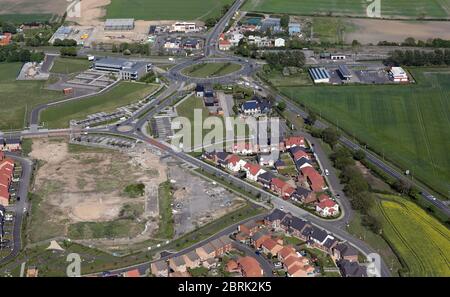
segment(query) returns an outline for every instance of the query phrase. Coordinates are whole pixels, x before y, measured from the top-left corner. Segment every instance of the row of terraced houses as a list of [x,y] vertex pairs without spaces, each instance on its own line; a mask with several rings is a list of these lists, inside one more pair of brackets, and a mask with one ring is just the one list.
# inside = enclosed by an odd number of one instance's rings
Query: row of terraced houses
[[9,205],[10,197],[10,187],[12,182],[14,169],[14,160],[11,159],[6,157],[4,153],[0,150],[0,205],[7,206]]

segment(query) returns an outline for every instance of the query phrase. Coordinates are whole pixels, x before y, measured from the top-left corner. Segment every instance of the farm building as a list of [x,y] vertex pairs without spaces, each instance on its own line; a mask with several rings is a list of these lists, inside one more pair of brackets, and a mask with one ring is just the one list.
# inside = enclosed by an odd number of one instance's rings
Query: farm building
[[289,35],[293,35],[300,34],[301,32],[301,25],[298,23],[289,23],[288,28]]
[[134,28],[134,19],[108,19],[105,21],[105,25],[104,29],[107,31],[118,31],[133,30]]
[[339,65],[338,68],[338,72],[342,79],[346,80],[350,80],[352,78],[352,74],[348,67],[345,65]]
[[309,72],[315,84],[316,83],[329,83],[330,81],[330,75],[328,71],[324,68],[311,68],[310,67]]
[[93,66],[95,70],[117,73],[119,74],[121,79],[128,80],[138,80],[150,71],[152,66],[151,64],[144,62],[139,62],[127,60],[126,59],[106,57],[95,61]]
[[389,75],[392,81],[393,80],[395,82],[407,82],[409,81],[408,76],[404,70],[400,67],[392,67],[390,70]]

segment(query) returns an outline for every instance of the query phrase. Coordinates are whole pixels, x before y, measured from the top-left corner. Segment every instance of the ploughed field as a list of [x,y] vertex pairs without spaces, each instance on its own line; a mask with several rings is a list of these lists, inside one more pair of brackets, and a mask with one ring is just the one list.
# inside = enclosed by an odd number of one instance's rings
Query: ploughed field
[[282,87],[278,88],[287,96],[315,111],[322,117],[344,129],[347,133],[366,143],[368,147],[395,164],[399,165],[404,170],[409,169],[414,178],[419,179],[444,195],[448,195],[448,183],[450,179],[450,156],[448,150],[450,139],[450,68],[416,68],[409,70],[418,83],[409,85],[344,86]]

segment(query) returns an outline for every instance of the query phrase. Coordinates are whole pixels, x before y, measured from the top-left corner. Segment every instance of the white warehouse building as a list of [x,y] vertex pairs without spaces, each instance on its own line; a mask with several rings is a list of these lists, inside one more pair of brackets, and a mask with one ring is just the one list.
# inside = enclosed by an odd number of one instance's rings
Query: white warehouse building
[[102,58],[94,62],[93,67],[96,70],[110,72],[119,74],[120,78],[124,80],[138,80],[147,74],[152,69],[152,64],[144,62],[139,62],[127,60],[126,59],[106,57],[107,58]]
[[408,82],[409,80],[407,73],[405,72],[403,68],[399,67],[391,67],[389,74],[390,78],[395,82]]

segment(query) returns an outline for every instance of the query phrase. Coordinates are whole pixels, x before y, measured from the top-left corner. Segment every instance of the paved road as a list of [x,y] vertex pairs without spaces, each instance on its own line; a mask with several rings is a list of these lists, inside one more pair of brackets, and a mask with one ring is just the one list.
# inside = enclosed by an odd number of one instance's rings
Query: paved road
[[27,159],[12,153],[6,153],[7,156],[10,157],[16,161],[21,163],[22,169],[22,175],[20,181],[18,192],[18,197],[20,197],[20,201],[17,201],[14,205],[14,211],[15,213],[13,229],[13,248],[11,254],[0,260],[0,265],[9,261],[15,258],[19,253],[21,249],[22,244],[21,239],[21,231],[22,223],[27,211],[29,211],[28,194],[28,188],[30,184],[32,172],[32,162]]
[[265,276],[269,277],[273,277],[274,276],[273,271],[274,268],[271,262],[262,255],[263,254],[256,255],[255,251],[248,246],[242,243],[235,241],[233,243],[235,248],[245,253],[246,256],[250,256],[255,258],[258,262],[263,270]]

